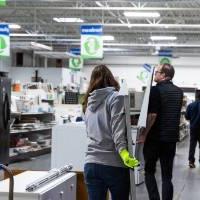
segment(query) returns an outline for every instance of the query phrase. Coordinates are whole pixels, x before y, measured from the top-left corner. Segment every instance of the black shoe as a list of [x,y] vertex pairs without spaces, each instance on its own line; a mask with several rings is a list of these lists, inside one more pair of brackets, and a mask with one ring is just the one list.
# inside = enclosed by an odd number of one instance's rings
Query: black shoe
[[189,162],[189,167],[191,168],[195,168],[196,167],[194,163],[193,162]]

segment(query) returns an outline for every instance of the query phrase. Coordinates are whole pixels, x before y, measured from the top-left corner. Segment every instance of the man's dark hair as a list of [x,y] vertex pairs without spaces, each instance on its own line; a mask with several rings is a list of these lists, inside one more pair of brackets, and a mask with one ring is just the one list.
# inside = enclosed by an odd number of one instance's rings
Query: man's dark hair
[[172,80],[174,76],[175,72],[174,68],[171,64],[165,63],[167,64],[163,64],[161,70],[161,72],[165,74],[165,76],[168,80]]

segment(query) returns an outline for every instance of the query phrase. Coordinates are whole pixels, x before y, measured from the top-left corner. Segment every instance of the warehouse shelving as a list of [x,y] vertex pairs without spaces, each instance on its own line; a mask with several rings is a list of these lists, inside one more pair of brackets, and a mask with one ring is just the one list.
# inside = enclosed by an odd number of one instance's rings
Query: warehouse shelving
[[[18,125],[22,124],[23,126],[23,120],[25,120],[30,121],[34,119],[40,123],[36,123],[35,122],[36,126],[31,127],[31,126],[27,128],[22,126],[23,127],[22,129],[15,124],[13,126],[10,131],[10,163],[15,162],[22,160],[26,160],[41,155],[46,154],[51,152],[51,143],[52,127],[54,123],[50,123],[55,120],[54,119],[54,113],[51,112],[47,113],[37,112],[39,113],[12,113],[12,118],[16,119],[14,123],[20,122]],[[19,144],[21,139],[22,143],[23,144]],[[41,145],[40,142],[44,142]],[[34,124],[33,122],[29,124]]]

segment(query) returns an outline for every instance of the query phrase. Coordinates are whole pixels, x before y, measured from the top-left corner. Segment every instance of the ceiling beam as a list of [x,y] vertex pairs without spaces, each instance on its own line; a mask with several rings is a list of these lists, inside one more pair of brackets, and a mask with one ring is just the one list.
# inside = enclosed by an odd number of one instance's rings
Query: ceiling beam
[[[186,44],[182,43],[166,43],[162,42],[164,43],[104,43],[103,46],[106,47],[104,46],[111,47],[150,47],[148,48],[153,47],[172,47],[183,48],[181,47],[188,48],[200,48],[200,43],[184,43]],[[73,42],[71,43],[63,42],[60,44],[58,44],[62,46],[63,45],[80,46],[80,42]],[[48,42],[44,43],[47,44],[48,44]]]
[[172,28],[192,28],[197,29],[195,28],[200,28],[200,24],[138,24],[140,23],[136,24],[126,24],[110,23],[108,24],[102,24],[103,26],[108,27],[129,27],[127,26],[132,27],[145,27],[149,28],[147,27],[154,28],[167,28],[165,29]]
[[32,9],[41,10],[105,10],[110,11],[114,10],[121,11],[127,10],[125,11],[200,11],[200,7],[62,7],[40,6],[42,7],[36,6],[26,6],[28,7],[13,5],[15,6],[8,6],[0,8],[0,10],[12,9],[29,10],[34,10]]
[[[68,26],[68,27],[73,25],[74,26],[87,25],[96,24],[100,24],[106,27],[128,27],[126,28],[137,27],[154,28],[164,28],[168,29],[173,28],[171,29],[178,28],[192,28],[196,29],[200,28],[200,23],[198,24],[167,24],[155,24],[137,23],[124,23],[126,24],[118,23],[70,23],[64,24],[66,23],[60,23],[60,26]],[[30,25],[30,22],[26,23],[14,22],[21,25]],[[58,22],[57,24],[55,24],[55,25],[59,26]],[[54,23],[52,23],[49,25],[53,25]],[[31,24],[35,24],[34,22]]]
[[103,45],[108,46],[116,46],[120,47],[118,46],[122,47],[120,46],[133,47],[135,46],[140,47],[157,47],[155,46],[164,47],[193,47],[200,48],[200,44],[184,44],[168,43],[153,43],[145,44],[129,43],[106,43]]

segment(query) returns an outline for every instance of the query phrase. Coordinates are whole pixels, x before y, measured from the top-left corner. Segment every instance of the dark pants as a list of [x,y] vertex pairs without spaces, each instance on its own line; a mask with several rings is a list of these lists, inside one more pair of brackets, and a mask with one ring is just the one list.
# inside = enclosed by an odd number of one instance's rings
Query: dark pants
[[195,161],[195,151],[197,143],[198,142],[200,146],[200,129],[190,129],[190,141],[189,154],[189,158],[188,158],[190,162],[194,163]]
[[91,163],[87,163],[84,167],[84,172],[85,180],[87,187],[89,200],[106,200],[107,191],[109,190],[111,192],[112,200],[127,200],[129,199],[130,179],[129,173],[129,169],[125,168],[108,166],[104,165],[97,164]]
[[160,160],[162,179],[162,200],[172,200],[173,198],[173,187],[172,180],[173,162],[176,150],[176,143],[170,143],[155,141],[146,141],[144,145],[143,154],[144,152],[145,166],[145,181],[149,196],[149,200],[160,200],[160,197],[155,177],[156,168],[156,164],[158,160],[159,158]]

